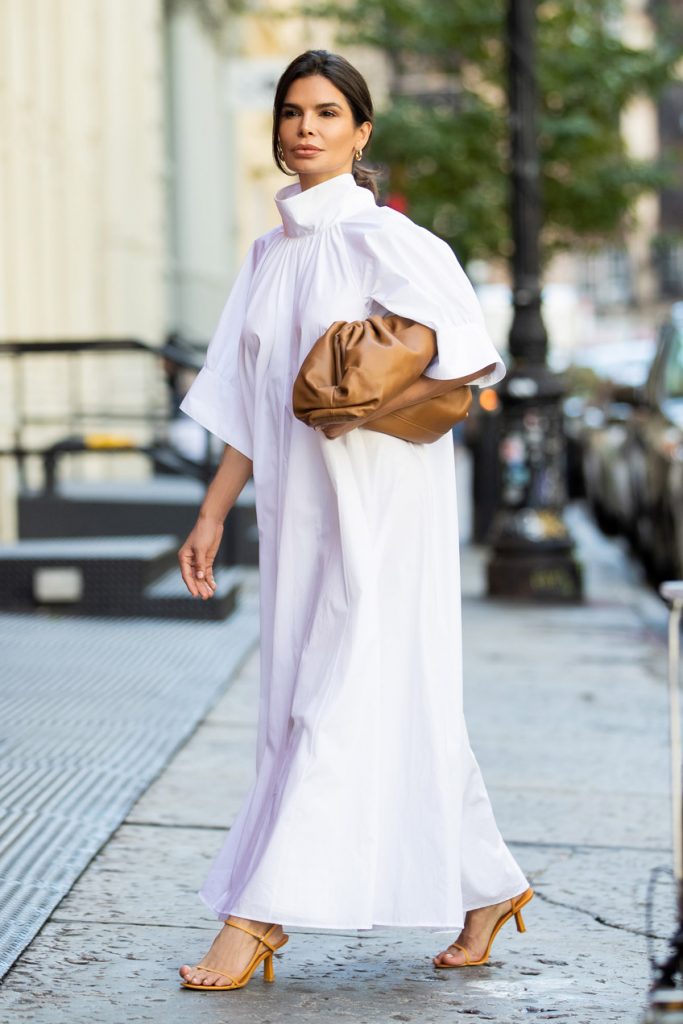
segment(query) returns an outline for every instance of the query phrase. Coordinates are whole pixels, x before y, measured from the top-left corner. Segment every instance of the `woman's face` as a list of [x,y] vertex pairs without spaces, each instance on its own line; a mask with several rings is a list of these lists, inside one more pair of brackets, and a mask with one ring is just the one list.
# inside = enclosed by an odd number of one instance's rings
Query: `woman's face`
[[371,122],[365,122],[359,128],[355,124],[350,106],[342,92],[323,75],[312,75],[294,81],[286,94],[279,123],[279,136],[286,166],[299,175],[302,190],[342,173],[351,172],[356,151],[363,149],[371,134]]

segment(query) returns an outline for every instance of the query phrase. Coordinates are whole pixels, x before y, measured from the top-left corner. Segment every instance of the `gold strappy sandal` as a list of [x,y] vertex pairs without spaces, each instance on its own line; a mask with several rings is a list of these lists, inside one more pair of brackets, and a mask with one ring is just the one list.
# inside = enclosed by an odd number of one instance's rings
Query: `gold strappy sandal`
[[443,963],[433,964],[438,968],[457,968],[480,965],[488,961],[492,944],[499,930],[514,915],[518,932],[525,932],[526,928],[521,913],[521,908],[529,902],[535,893],[530,886],[527,890],[512,900],[512,907],[497,920],[490,935],[487,947],[481,959],[471,961],[468,949],[458,942],[451,943],[448,948],[454,947],[462,951],[466,958],[465,963],[459,964]]
[[[275,945],[267,939],[278,926],[274,924],[262,935],[241,923],[226,919],[225,924],[238,928],[258,939],[259,943],[252,958],[240,976],[235,978],[223,971],[203,963],[197,964],[194,970],[201,969],[230,978],[231,983],[226,985],[215,985],[193,984],[182,980],[181,987],[197,990],[229,990],[242,988],[248,983],[259,964],[264,961],[264,982],[274,982],[273,953],[287,943],[289,936],[284,935],[282,941]],[[261,950],[261,944],[267,948]]]

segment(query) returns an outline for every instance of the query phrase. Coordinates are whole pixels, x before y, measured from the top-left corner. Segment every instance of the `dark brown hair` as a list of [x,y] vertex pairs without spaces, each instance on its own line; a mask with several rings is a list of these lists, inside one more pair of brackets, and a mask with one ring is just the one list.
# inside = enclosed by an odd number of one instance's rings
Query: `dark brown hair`
[[[357,69],[343,57],[325,50],[308,50],[297,57],[289,64],[278,81],[274,98],[272,144],[274,161],[280,170],[289,175],[296,173],[287,169],[278,152],[279,125],[285,98],[292,83],[298,79],[315,75],[320,75],[328,79],[345,97],[350,107],[357,128],[366,121],[373,123],[374,113],[372,101],[366,81]],[[352,172],[357,184],[370,190],[377,199],[378,189],[375,181],[378,171],[362,166],[362,162],[354,160]]]

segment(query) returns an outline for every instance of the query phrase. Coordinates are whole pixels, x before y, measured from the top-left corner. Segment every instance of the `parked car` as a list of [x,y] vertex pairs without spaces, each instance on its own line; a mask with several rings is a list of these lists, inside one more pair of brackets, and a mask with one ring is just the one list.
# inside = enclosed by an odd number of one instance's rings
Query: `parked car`
[[657,582],[668,577],[683,578],[683,302],[674,305],[659,332],[656,355],[644,387],[624,390],[620,397],[632,404],[629,456],[630,471],[634,501],[634,540],[651,578]]
[[579,355],[572,366],[570,377],[580,387],[565,400],[565,417],[569,456],[574,452],[574,462],[580,464],[583,490],[590,508],[602,529],[608,533],[628,533],[635,515],[629,462],[633,411],[632,397],[635,389],[644,384],[656,351],[655,338],[636,338],[625,342],[601,344],[588,349]]

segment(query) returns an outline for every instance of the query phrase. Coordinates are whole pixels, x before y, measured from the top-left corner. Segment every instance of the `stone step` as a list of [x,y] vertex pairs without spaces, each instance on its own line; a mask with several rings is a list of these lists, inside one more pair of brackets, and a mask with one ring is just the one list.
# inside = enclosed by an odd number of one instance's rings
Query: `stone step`
[[239,568],[219,567],[215,570],[216,587],[213,597],[206,601],[200,598],[193,598],[185,585],[178,567],[169,570],[157,580],[147,586],[143,592],[144,603],[143,609],[147,616],[155,616],[165,618],[195,618],[203,620],[225,619],[235,609],[244,573]]
[[18,612],[42,609],[47,611],[89,616],[187,618],[205,620],[225,619],[234,609],[240,584],[240,571],[220,568],[216,573],[218,588],[214,597],[207,601],[192,597],[183,583],[177,559],[178,541],[174,535],[31,539],[0,546],[0,610]]
[[[155,476],[145,480],[59,481],[53,494],[23,488],[18,497],[19,538],[24,539],[57,537],[130,536],[173,534],[180,544],[192,528],[206,489],[199,481],[175,476]],[[225,565],[258,565],[258,534],[253,481],[248,481],[227,518],[216,562]]]

